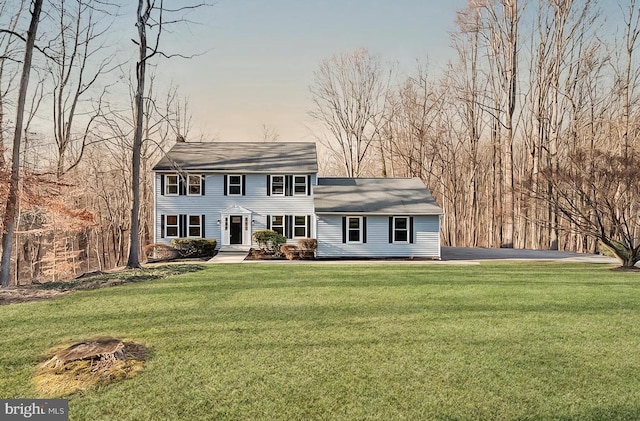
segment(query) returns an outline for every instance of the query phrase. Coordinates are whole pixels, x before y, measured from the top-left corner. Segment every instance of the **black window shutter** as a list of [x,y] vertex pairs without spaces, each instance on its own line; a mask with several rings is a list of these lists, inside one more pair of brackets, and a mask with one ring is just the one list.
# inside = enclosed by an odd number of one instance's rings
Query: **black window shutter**
[[165,193],[165,176],[164,174],[160,174],[160,185],[161,195],[164,195]]
[[409,220],[409,241],[410,243],[414,243],[414,222],[413,217],[410,217]]
[[246,194],[246,175],[242,175],[242,195],[245,196]]
[[186,179],[184,179],[182,175],[179,175],[178,177],[178,181],[179,187],[178,185],[179,195],[186,195]]
[[307,178],[307,195],[311,195],[311,183],[312,179],[311,175],[308,175]]
[[180,216],[179,214],[179,237],[186,237],[186,223],[187,217],[185,214],[181,214]]
[[367,217],[363,217],[362,222],[363,220],[362,233],[363,243],[367,243]]
[[286,229],[287,235],[285,236],[289,239],[290,239],[294,236],[292,235],[293,231],[293,216],[291,215],[286,215]]
[[388,241],[389,243],[393,243],[393,218],[391,215],[389,218],[389,234]]
[[270,196],[271,194],[271,176],[269,175],[267,175],[267,192],[267,196]]
[[269,215],[266,216],[267,219],[266,226],[268,230],[271,229],[271,216]]
[[285,180],[285,196],[291,196],[292,194],[291,188],[292,176],[290,175],[286,175],[284,176]]
[[307,237],[311,237],[311,223],[312,217],[311,215],[307,215],[306,218],[306,235]]
[[205,187],[206,175],[202,174],[201,177],[201,195],[205,196],[206,185]]
[[347,219],[346,217],[342,217],[342,243],[346,243],[347,231]]
[[161,215],[160,217],[161,227],[161,238],[165,238],[165,215]]
[[201,236],[202,238],[206,238],[205,229],[205,214],[201,215]]
[[228,186],[227,187],[228,181],[228,176],[225,174],[223,178],[223,184],[224,182],[223,189],[224,196],[227,196],[228,192],[227,190]]

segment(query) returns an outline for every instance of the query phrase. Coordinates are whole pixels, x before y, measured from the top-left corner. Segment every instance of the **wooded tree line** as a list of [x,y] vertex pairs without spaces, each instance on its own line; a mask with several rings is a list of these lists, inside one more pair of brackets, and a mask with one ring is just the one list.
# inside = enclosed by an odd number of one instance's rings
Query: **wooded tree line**
[[157,83],[157,69],[146,63],[154,56],[173,57],[160,48],[161,33],[171,24],[184,24],[188,12],[201,6],[197,3],[167,9],[161,1],[139,1],[136,14],[130,17],[134,45],[138,52],[134,69],[120,58],[109,39],[119,8],[118,4],[95,0],[63,0],[52,2],[20,0],[0,1],[0,208],[2,212],[3,252],[3,280],[10,273],[9,283],[68,279],[83,273],[125,265],[135,267],[139,265],[140,242],[149,243],[153,237],[153,183],[150,168],[176,139],[187,137],[190,124],[186,101],[179,96],[177,88]]
[[[348,176],[421,177],[444,209],[442,236],[444,245],[574,250],[584,252],[601,251],[603,244],[637,262],[640,236],[638,175],[640,67],[639,62],[640,7],[635,0],[620,1],[615,4],[586,0],[470,0],[466,8],[458,12],[451,43],[456,53],[443,75],[430,77],[427,66],[419,66],[414,74],[401,81],[392,67],[363,49],[324,60],[310,89],[315,103],[310,114],[328,129],[329,134],[318,139],[335,159],[326,162],[327,171]],[[601,9],[606,5],[611,9],[606,16]]]
[[[310,114],[324,125],[317,138],[327,152],[321,161],[321,171],[328,175],[403,177],[421,177],[444,209],[442,233],[443,245],[544,248],[597,252],[603,244],[628,255],[629,262],[638,257],[638,137],[640,133],[638,39],[640,31],[640,7],[635,0],[621,0],[605,14],[601,8],[611,3],[592,0],[472,0],[458,14],[450,42],[457,55],[442,73],[421,64],[409,77],[401,78],[397,69],[363,50],[331,57],[321,63],[311,88],[314,104]],[[148,59],[175,56],[158,45],[164,24],[182,24],[200,3],[168,10],[161,0],[140,2],[131,22],[135,68],[118,59],[108,42],[115,16],[122,16],[116,4],[94,0],[0,0],[0,151],[0,204],[4,234],[8,218],[15,221],[15,229],[8,237],[13,247],[11,264],[12,281],[65,279],[84,272],[136,263],[138,250],[153,239],[151,166],[177,138],[187,138],[190,124],[187,103],[176,90],[156,83],[159,68],[147,67]],[[31,82],[22,99],[19,94],[30,38],[28,33],[38,4],[43,8],[38,31],[34,31]],[[16,173],[16,213],[6,211]],[[16,113],[21,101],[25,113]]]

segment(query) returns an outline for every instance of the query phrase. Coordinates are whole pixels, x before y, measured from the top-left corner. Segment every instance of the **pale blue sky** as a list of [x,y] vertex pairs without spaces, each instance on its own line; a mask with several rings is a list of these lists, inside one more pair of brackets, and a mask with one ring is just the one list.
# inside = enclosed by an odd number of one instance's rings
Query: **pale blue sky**
[[269,1],[247,0],[220,0],[211,7],[194,14],[191,19],[199,22],[170,35],[166,40],[173,47],[185,52],[208,51],[205,55],[189,60],[160,60],[159,72],[166,73],[189,99],[194,125],[189,137],[194,140],[200,137],[231,141],[258,140],[261,136],[263,123],[275,130],[283,141],[312,140],[312,134],[308,127],[311,122],[307,114],[311,106],[309,86],[321,60],[332,55],[364,47],[385,61],[397,62],[401,73],[411,72],[418,60],[429,63],[435,74],[445,63],[452,53],[448,34],[454,27],[455,12],[466,4],[466,0],[273,0]]
[[[172,59],[158,59],[158,72],[164,81],[171,81],[180,87],[181,94],[188,98],[193,120],[189,140],[214,139],[229,141],[249,141],[261,139],[263,124],[275,131],[283,141],[313,140],[312,121],[308,115],[312,105],[309,87],[313,80],[313,73],[323,59],[335,54],[366,48],[384,61],[396,63],[400,78],[414,72],[417,61],[428,64],[431,75],[438,75],[453,55],[449,34],[454,29],[456,12],[466,6],[468,0],[217,0],[211,7],[201,8],[188,17],[196,23],[176,26],[173,32],[164,34],[162,44],[167,53],[206,53],[190,60]],[[620,24],[621,10],[617,0],[600,0],[595,4],[603,10],[608,19],[602,28],[604,37],[610,36]],[[135,37],[135,27],[131,24],[120,28],[127,37]],[[135,54],[135,47],[127,41],[122,47],[131,54]],[[133,16],[135,12],[122,10],[125,16]]]

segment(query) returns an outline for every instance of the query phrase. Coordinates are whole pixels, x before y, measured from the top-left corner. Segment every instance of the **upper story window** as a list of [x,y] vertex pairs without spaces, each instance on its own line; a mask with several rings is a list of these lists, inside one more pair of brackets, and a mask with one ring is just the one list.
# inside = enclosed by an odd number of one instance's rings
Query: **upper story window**
[[267,175],[267,195],[282,196],[296,196],[311,195],[311,175],[298,175],[287,174],[283,175]]
[[307,195],[307,176],[301,175],[303,176],[297,176],[297,175],[293,177],[294,179],[294,195]]
[[228,178],[228,194],[231,195],[241,195],[242,193],[242,176],[238,175],[229,175]]
[[271,195],[285,195],[285,176],[281,175],[275,175],[271,177],[271,185],[270,192],[271,190]]
[[177,175],[165,175],[165,192],[163,192],[167,195],[178,195],[179,193],[179,176]]
[[199,174],[183,174],[160,174],[160,189],[161,195],[175,196],[180,195],[198,196],[205,195],[205,175]]
[[197,175],[188,175],[188,180],[187,195],[202,195],[203,188],[202,184],[203,176]]

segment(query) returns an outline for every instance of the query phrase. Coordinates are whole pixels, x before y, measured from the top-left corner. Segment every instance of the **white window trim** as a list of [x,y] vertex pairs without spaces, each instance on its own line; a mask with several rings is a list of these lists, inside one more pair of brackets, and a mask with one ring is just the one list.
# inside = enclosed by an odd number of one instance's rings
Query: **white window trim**
[[[349,244],[363,244],[363,217],[361,216],[347,216],[346,219],[346,242]],[[359,232],[359,239],[358,241],[354,241],[350,240],[350,232],[356,230],[350,228],[349,223],[350,219],[358,219],[359,221],[358,234]]]
[[[302,238],[306,238],[308,237],[307,228],[307,216],[305,215],[294,215],[292,216],[293,224],[292,237],[295,239]],[[303,227],[304,229],[304,235],[302,236],[296,236],[296,227]],[[304,221],[305,222],[301,225],[296,224],[296,217],[302,217]]]
[[[273,196],[285,196],[286,192],[286,176],[284,175],[277,174],[275,175],[271,175],[270,184],[270,195]],[[274,193],[274,178],[277,177],[282,177],[282,193]]]
[[[229,174],[227,177],[227,195],[230,196],[242,196],[242,182],[243,178],[242,175],[234,174]],[[239,193],[233,193],[231,192],[231,188],[232,184],[233,186],[238,186],[239,188]],[[237,184],[233,184],[231,182],[231,178],[234,177],[239,177],[239,183]]]
[[[306,196],[308,193],[308,187],[309,189],[308,182],[308,178],[305,174],[304,176],[300,175],[293,175],[293,195],[296,196]],[[301,184],[296,183],[296,177],[300,177],[304,179],[304,183],[305,189],[303,193],[297,193],[296,190],[296,186]]]
[[[394,216],[393,219],[393,243],[396,244],[409,244],[410,242],[410,229],[409,224],[410,226],[410,221],[408,216]],[[398,220],[399,219],[405,219],[406,221],[406,229],[403,231],[406,231],[406,236],[407,240],[405,241],[397,241],[396,238],[396,230],[397,232],[396,224],[396,220]]]
[[[164,231],[165,238],[179,238],[180,232],[180,216],[176,214],[176,215],[165,215],[165,233]],[[169,227],[175,227],[176,229],[176,236],[172,236],[168,234],[168,231]],[[172,217],[175,216],[176,220],[176,224],[175,225],[171,225],[168,223],[169,217]]]
[[[169,196],[178,196],[180,192],[180,183],[179,178],[180,180],[180,175],[178,174],[165,174],[164,177],[165,177],[164,186],[165,192],[164,190],[164,195]],[[171,185],[176,187],[176,193],[169,193],[169,186]],[[170,185],[169,181],[169,177],[174,177],[176,178],[176,182],[175,184],[171,183]]]
[[[186,194],[189,196],[201,196],[203,191],[203,179],[204,175],[196,174],[187,174],[186,180],[187,178]],[[199,178],[199,193],[191,193],[190,190],[190,186],[191,186],[189,182],[191,177],[195,177]]]
[[[187,221],[186,234],[188,238],[202,238],[202,219],[201,215],[187,215]],[[197,226],[199,229],[199,235],[197,236],[193,236],[190,234],[190,230],[192,227],[196,227]],[[192,225],[191,222],[191,217],[196,217],[198,218],[199,224],[197,225]]]
[[[270,225],[272,231],[276,231],[277,232],[274,228],[275,227],[282,227],[282,235],[285,235],[286,231],[286,219],[285,215],[271,215],[270,218],[271,218]],[[274,218],[278,218],[276,217],[281,217],[282,223],[281,225],[275,224],[274,223]]]

